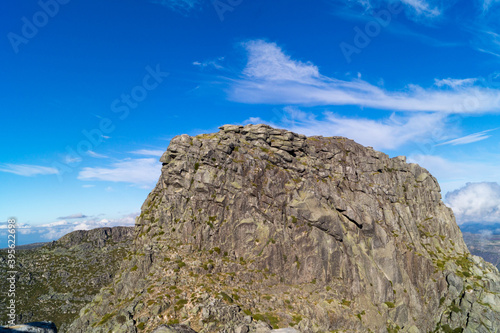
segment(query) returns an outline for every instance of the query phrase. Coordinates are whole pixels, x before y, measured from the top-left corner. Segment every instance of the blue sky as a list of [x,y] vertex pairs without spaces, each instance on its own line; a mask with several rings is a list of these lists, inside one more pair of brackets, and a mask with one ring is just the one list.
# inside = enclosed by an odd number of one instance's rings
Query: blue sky
[[54,239],[71,230],[116,225],[133,225],[135,215],[159,177],[161,164],[157,161],[173,136],[185,133],[192,135],[215,131],[222,124],[266,123],[308,135],[345,136],[394,156],[403,155],[429,169],[439,180],[444,197],[456,213],[460,224],[469,221],[500,222],[500,151],[500,1],[364,0],[339,1],[327,0],[306,1],[290,0],[261,1],[237,0],[111,0],[105,1],[51,0],[29,1],[4,0],[0,5],[0,33],[2,142],[0,149],[0,222],[16,216],[20,226],[19,243]]

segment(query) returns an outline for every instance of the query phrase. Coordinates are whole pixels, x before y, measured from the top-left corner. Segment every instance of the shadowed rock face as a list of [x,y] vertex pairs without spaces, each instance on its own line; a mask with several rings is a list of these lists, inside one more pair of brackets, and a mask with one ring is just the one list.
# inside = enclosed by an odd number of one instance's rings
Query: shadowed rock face
[[450,209],[442,203],[438,182],[426,170],[415,164],[407,164],[404,157],[393,158],[344,138],[308,137],[262,125],[235,126],[225,125],[218,133],[195,136],[182,135],[174,138],[160,160],[163,164],[161,177],[143,205],[141,214],[136,222],[133,254],[127,257],[114,281],[80,312],[80,318],[71,325],[71,332],[150,332],[162,324],[184,324],[199,332],[269,332],[270,328],[294,327],[302,332],[322,332],[336,330],[385,332],[390,331],[424,332],[462,328],[467,332],[493,332],[500,324],[500,279],[496,268],[469,253]]

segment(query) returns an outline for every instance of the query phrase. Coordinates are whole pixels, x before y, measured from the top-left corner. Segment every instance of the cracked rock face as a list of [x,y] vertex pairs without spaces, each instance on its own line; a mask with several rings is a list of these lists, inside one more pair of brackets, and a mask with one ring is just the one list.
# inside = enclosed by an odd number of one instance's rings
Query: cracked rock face
[[415,164],[407,164],[404,157],[393,158],[342,137],[308,137],[262,125],[235,126],[226,124],[218,133],[195,136],[182,135],[174,138],[160,160],[163,164],[161,177],[143,205],[135,227],[134,253],[125,259],[114,281],[80,312],[81,317],[71,325],[71,332],[151,332],[156,329],[173,330],[178,323],[197,332],[268,332],[272,329],[294,329],[301,332],[352,331],[394,332],[399,330],[410,332],[446,331],[462,328],[466,332],[495,332],[500,325],[500,279],[496,268],[469,254],[451,210],[442,203],[438,182],[426,170]]

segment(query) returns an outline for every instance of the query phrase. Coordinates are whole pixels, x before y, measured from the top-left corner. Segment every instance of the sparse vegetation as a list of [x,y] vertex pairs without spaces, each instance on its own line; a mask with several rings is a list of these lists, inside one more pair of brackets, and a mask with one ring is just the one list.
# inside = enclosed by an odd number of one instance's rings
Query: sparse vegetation
[[395,307],[395,304],[393,302],[387,301],[383,303],[387,306],[387,307],[391,309]]

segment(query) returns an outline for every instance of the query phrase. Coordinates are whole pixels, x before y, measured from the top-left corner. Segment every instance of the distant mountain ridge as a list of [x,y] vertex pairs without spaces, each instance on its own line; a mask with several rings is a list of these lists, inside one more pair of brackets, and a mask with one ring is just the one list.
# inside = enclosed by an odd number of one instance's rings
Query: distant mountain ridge
[[[25,250],[38,248],[46,245],[50,243],[51,242],[36,242],[38,243],[33,243],[22,245],[16,245],[16,250]],[[1,248],[0,251],[9,249],[7,248]]]
[[[16,247],[16,295],[16,323],[22,323],[49,320],[55,323],[60,332],[70,332],[67,327],[78,315],[81,308],[93,299],[101,288],[109,284],[118,268],[120,263],[124,256],[128,255],[128,248],[133,237],[133,227],[116,227],[112,228],[100,228],[86,231],[82,230],[72,232],[62,237],[57,241],[47,243],[42,246],[38,244],[25,245]],[[7,250],[0,250],[0,265],[6,265],[7,255]],[[0,325],[7,324],[6,312],[0,311]],[[0,272],[0,281],[6,281],[7,270],[3,268]],[[0,302],[0,308],[5,310],[7,297],[1,297]],[[2,292],[7,289],[2,288]]]

